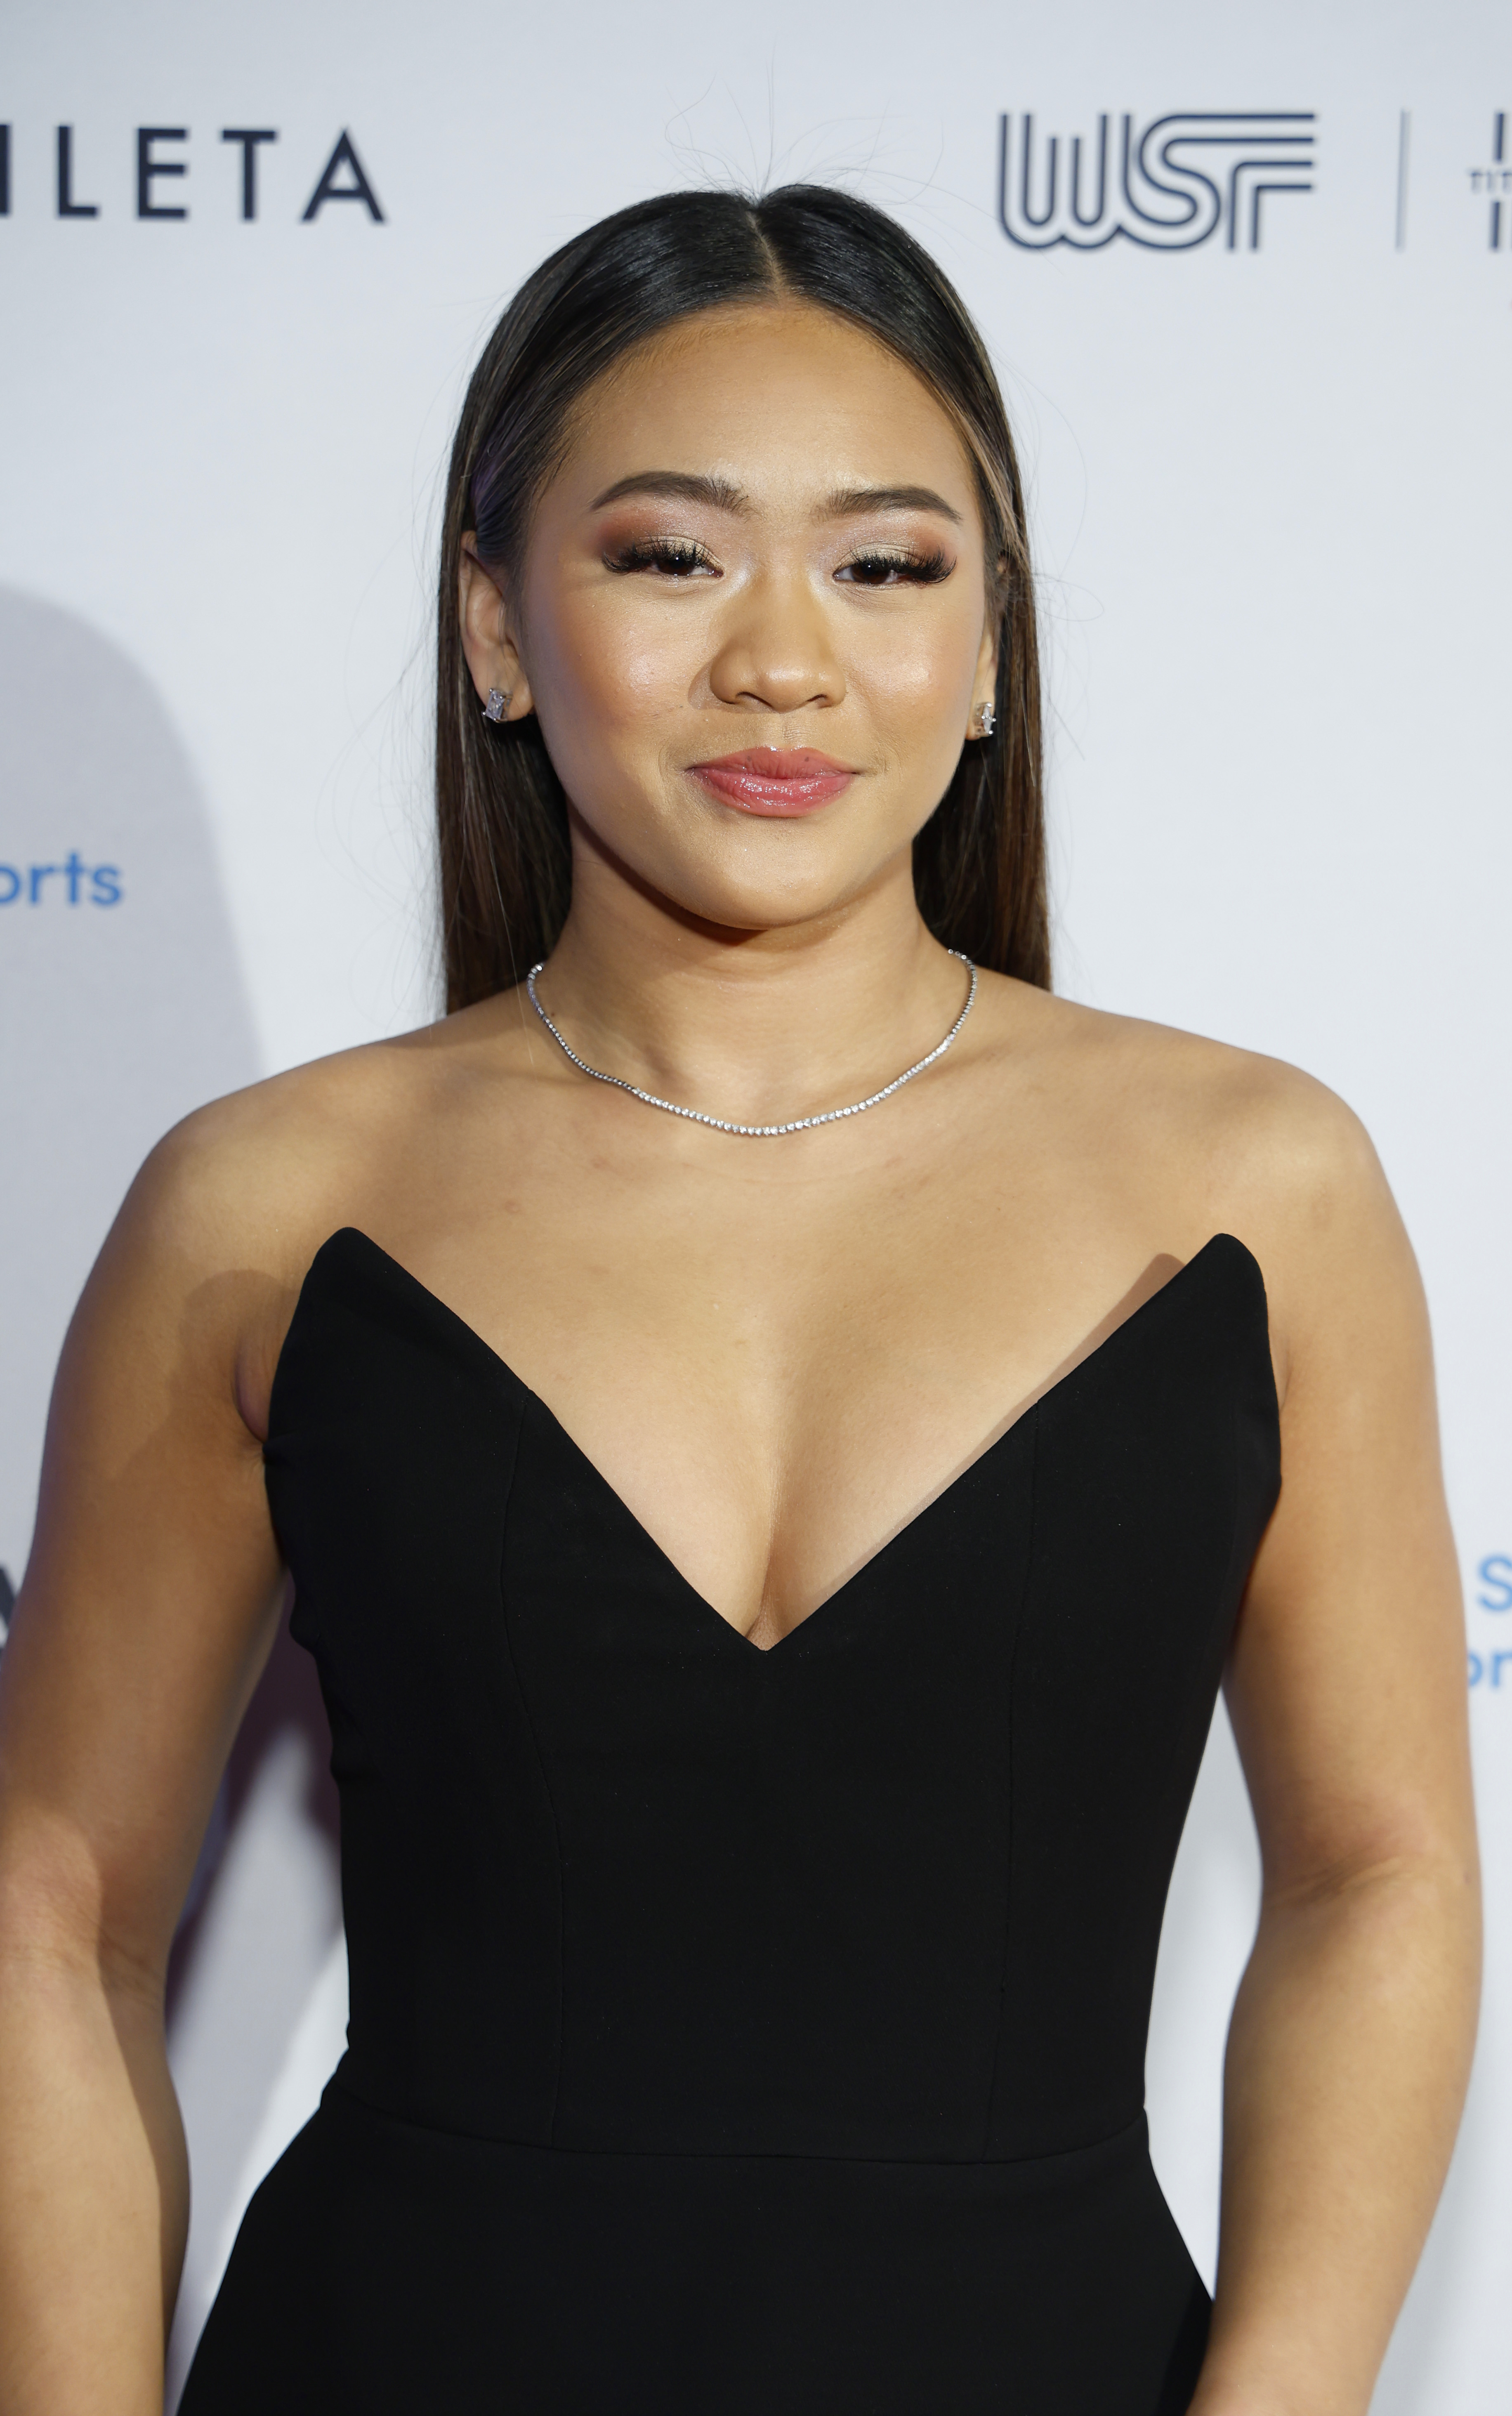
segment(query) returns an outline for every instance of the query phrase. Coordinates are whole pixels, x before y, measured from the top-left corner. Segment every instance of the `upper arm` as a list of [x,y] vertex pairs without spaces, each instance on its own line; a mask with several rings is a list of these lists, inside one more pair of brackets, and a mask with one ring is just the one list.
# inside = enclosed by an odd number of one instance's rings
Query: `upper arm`
[[159,1982],[220,1770],[275,1631],[283,1585],[264,1488],[260,1447],[237,1403],[248,1339],[269,1333],[288,1287],[257,1258],[235,1166],[211,1122],[169,1137],[140,1175],[91,1275],[64,1346],[50,1414],[36,1542],[16,1608],[0,1686],[0,1925],[8,1945],[98,1954],[152,1986]]
[[1251,1573],[1227,1680],[1230,1709],[1256,1813],[1269,1891],[1324,1886],[1409,1859],[1474,1861],[1460,1592],[1442,1480],[1428,1312],[1414,1256],[1375,1155],[1356,1121],[1329,1094],[1301,1083],[1268,1122],[1254,1172],[1267,1282],[1276,1314],[1282,1382],[1280,1499]]

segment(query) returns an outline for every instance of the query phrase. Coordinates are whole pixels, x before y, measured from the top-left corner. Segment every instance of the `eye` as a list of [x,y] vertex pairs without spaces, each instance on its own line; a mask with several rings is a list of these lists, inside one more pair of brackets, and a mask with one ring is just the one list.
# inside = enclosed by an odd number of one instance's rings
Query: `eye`
[[635,540],[604,554],[605,566],[619,573],[647,571],[666,577],[722,576],[717,564],[703,547],[691,540],[680,538]]
[[870,587],[937,583],[948,576],[955,566],[940,549],[922,554],[900,549],[868,549],[859,551],[835,572],[835,577],[849,583]]

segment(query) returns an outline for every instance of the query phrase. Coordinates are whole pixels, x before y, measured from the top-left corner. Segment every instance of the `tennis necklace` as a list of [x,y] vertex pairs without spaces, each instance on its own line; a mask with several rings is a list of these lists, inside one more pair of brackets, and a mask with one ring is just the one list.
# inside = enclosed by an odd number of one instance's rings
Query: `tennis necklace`
[[970,978],[966,1001],[953,1025],[936,1047],[883,1088],[869,1096],[845,1107],[780,1124],[751,1125],[720,1119],[656,1096],[628,1081],[588,1064],[574,1051],[540,1003],[535,985],[545,960],[535,965],[527,975],[526,986],[530,1001],[545,1028],[570,1062],[592,1080],[615,1087],[647,1106],[725,1133],[750,1138],[775,1138],[852,1117],[881,1104],[943,1057],[956,1040],[975,1003],[978,983],[977,969],[961,951],[948,951],[967,967]]

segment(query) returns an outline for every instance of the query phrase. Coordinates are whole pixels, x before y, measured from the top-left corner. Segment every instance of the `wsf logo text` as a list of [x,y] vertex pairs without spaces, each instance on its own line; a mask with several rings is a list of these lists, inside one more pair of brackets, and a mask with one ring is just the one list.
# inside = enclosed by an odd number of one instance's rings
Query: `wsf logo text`
[[1101,249],[1120,236],[1146,249],[1189,251],[1220,235],[1225,249],[1257,250],[1262,247],[1265,204],[1274,196],[1312,191],[1315,112],[1191,112],[1162,114],[1141,128],[1126,111],[1116,121],[1107,113],[1096,117],[1095,134],[1037,134],[1033,113],[1000,118],[999,215],[1004,233],[1019,248],[1042,251],[1063,245],[1078,250]]

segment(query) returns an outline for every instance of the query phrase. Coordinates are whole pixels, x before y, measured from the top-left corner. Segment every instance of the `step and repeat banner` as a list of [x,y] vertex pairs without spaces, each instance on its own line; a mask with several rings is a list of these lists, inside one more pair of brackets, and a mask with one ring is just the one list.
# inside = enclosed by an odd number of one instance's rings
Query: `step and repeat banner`
[[[771,1],[758,15],[680,0],[510,11],[476,0],[265,0],[261,8],[58,0],[12,8],[0,33],[0,279],[6,326],[0,520],[0,1615],[26,1562],[50,1375],[71,1304],[132,1169],[163,1127],[207,1096],[435,1012],[427,790],[430,599],[440,476],[468,365],[503,299],[543,254],[595,218],[655,189],[814,177],[848,184],[899,214],[960,283],[998,359],[1029,476],[1048,640],[1059,983],[1068,993],[1298,1061],[1349,1097],[1373,1130],[1419,1248],[1436,1323],[1452,1498],[1465,1572],[1469,1684],[1492,1921],[1483,2042],[1455,2169],[1376,2400],[1378,2416],[1492,2416],[1511,2371],[1512,1504],[1504,1371],[1512,1353],[1507,961],[1512,309],[1512,19],[1488,0],[1288,0],[1224,12],[1177,0],[940,1],[924,21],[900,0]],[[174,1955],[171,2042],[194,2159],[194,2223],[173,2359],[175,2391],[249,2189],[309,2112],[340,2048],[345,1999],[333,1804],[309,1667],[284,1638],[237,1744]],[[1183,1845],[1162,1952],[1149,2076],[1157,2164],[1199,2264],[1213,2270],[1223,2031],[1256,1914],[1256,1846],[1221,1714]]]

